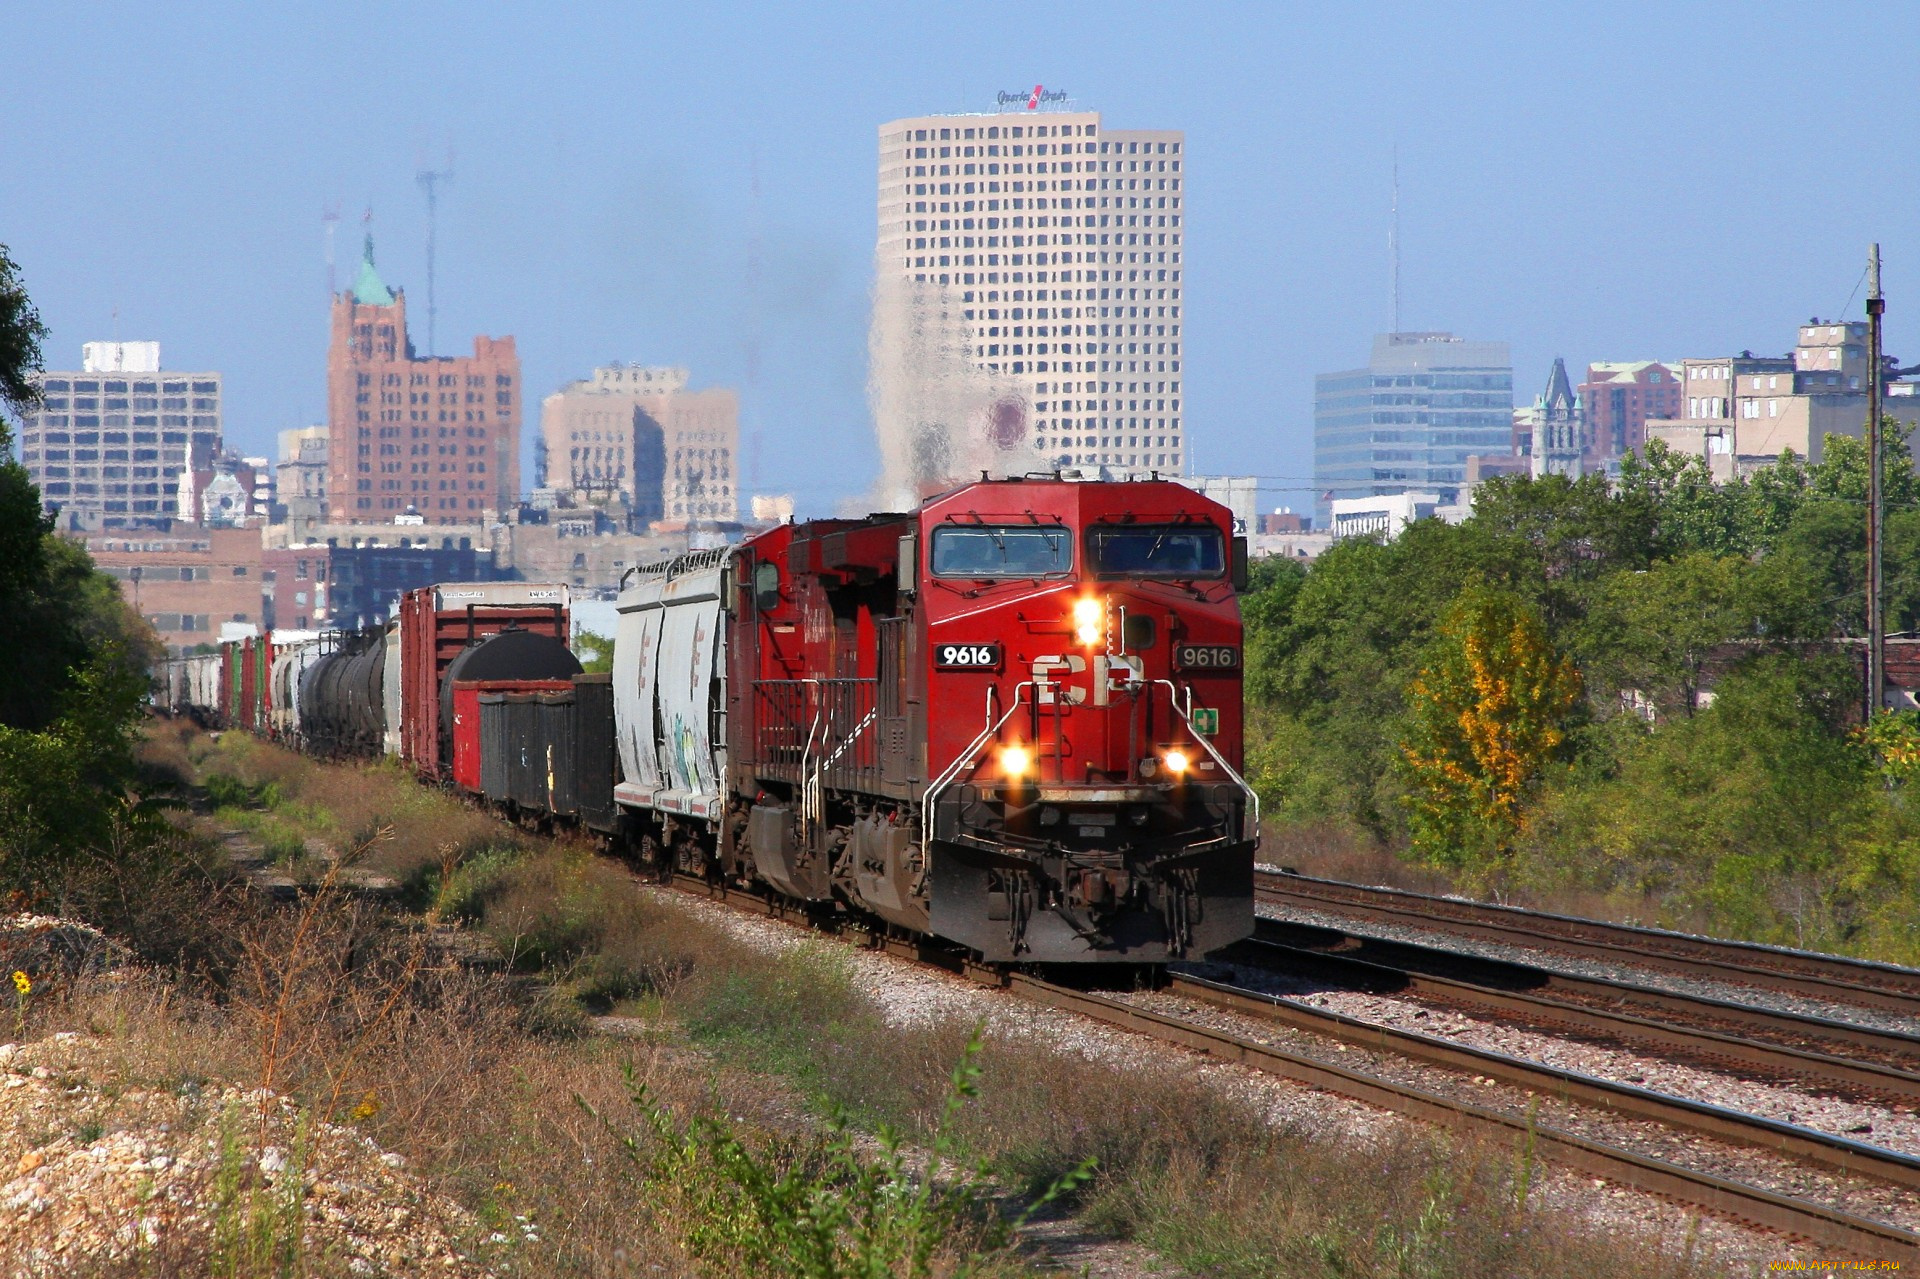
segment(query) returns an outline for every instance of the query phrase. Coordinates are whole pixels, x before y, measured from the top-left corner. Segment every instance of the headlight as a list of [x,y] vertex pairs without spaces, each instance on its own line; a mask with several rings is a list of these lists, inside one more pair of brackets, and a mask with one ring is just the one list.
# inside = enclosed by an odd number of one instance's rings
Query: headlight
[[1186,752],[1178,748],[1167,750],[1164,759],[1165,765],[1170,772],[1176,776],[1184,775],[1188,771],[1191,761]]
[[1021,745],[1009,745],[1002,749],[999,757],[1002,770],[1009,779],[1018,779],[1025,775],[1032,762],[1030,752]]
[[1076,640],[1084,646],[1093,646],[1101,643],[1103,636],[1104,606],[1101,600],[1087,596],[1075,602],[1073,612]]
[[1141,778],[1151,780],[1157,775],[1160,765],[1156,757],[1148,756],[1139,762],[1138,770]]

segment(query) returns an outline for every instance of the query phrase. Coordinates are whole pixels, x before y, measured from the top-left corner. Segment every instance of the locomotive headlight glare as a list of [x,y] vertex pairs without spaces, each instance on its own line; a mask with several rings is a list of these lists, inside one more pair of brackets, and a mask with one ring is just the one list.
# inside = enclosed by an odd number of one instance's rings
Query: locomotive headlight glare
[[1032,763],[1030,753],[1025,747],[1018,745],[1009,745],[1000,752],[1000,762],[1002,770],[1009,779],[1018,779],[1025,775]]
[[1186,752],[1178,748],[1167,750],[1164,759],[1165,765],[1170,772],[1176,776],[1183,776],[1188,770],[1191,763],[1190,759]]
[[1100,643],[1102,638],[1105,607],[1100,599],[1086,596],[1076,601],[1073,607],[1073,615],[1076,639],[1083,645],[1090,646]]

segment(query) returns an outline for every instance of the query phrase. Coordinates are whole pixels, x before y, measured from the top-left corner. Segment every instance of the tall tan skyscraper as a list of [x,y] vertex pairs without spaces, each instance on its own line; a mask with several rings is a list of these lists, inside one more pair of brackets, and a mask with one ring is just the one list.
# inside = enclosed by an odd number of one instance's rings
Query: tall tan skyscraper
[[1097,112],[1024,109],[977,115],[928,116],[894,121],[880,127],[876,300],[871,337],[872,397],[890,501],[979,469],[1014,470],[1033,466],[1099,468],[1116,475],[1180,471],[1186,463],[1182,408],[1184,135],[1179,130],[1108,130]]

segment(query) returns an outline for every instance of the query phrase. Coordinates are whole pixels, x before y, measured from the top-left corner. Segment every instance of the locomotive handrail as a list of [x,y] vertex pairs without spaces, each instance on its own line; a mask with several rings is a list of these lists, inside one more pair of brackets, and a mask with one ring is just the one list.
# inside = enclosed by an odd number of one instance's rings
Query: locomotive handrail
[[823,819],[824,807],[824,780],[828,771],[839,757],[855,744],[865,731],[877,719],[877,707],[865,715],[830,753],[825,754],[810,772],[803,785],[803,817],[810,822],[817,822]]
[[[1260,802],[1257,793],[1224,758],[1207,737],[1195,728],[1189,709],[1181,707],[1178,688],[1169,680],[1156,678],[1153,683],[1167,687],[1170,703],[1186,725],[1190,734],[1206,751],[1213,760],[1247,796],[1251,804],[1252,827],[1256,840],[1260,831]],[[1242,831],[1243,840],[1247,835],[1246,822],[1243,816]]]

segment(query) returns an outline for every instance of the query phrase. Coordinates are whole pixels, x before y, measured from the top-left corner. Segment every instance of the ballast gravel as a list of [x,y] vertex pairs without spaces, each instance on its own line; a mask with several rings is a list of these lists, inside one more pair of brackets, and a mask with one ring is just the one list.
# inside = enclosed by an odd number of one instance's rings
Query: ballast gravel
[[1437,1001],[1327,988],[1265,968],[1209,966],[1228,970],[1231,984],[1388,1027],[1441,1037],[1453,1042],[1822,1131],[1891,1150],[1920,1155],[1920,1117],[1910,1105],[1845,1100],[1822,1091],[1811,1083],[1754,1080],[1735,1073],[1680,1062],[1565,1035],[1548,1028],[1530,1027],[1516,1016],[1493,1017]]
[[1331,1038],[1230,1011],[1167,992],[1152,992],[1120,997],[1142,1008],[1265,1044],[1519,1117],[1533,1116],[1534,1122],[1688,1168],[1841,1209],[1911,1231],[1920,1230],[1920,1205],[1910,1191],[1865,1177],[1851,1177],[1751,1148],[1727,1143],[1540,1094],[1490,1079],[1345,1044]]
[[[847,946],[844,953],[855,983],[894,1025],[923,1024],[943,1019],[983,1020],[989,1031],[1104,1063],[1169,1065],[1261,1111],[1274,1126],[1353,1149],[1379,1149],[1404,1118],[1355,1101],[1028,1002],[1018,996],[878,951]],[[1626,1187],[1548,1166],[1536,1176],[1534,1201],[1544,1209],[1579,1216],[1603,1234],[1643,1240],[1666,1256],[1688,1251],[1711,1257],[1731,1274],[1750,1274],[1772,1262],[1817,1261],[1825,1254],[1763,1231]],[[655,889],[659,902],[711,922],[745,945],[770,955],[821,942],[795,927],[670,890]],[[1275,1043],[1285,1030],[1182,1001],[1181,1016],[1209,1025],[1214,1017],[1233,1020],[1235,1033],[1263,1032]],[[1320,1039],[1329,1060],[1369,1071],[1377,1064],[1357,1051]],[[1142,992],[1117,997],[1161,1010],[1166,996]],[[1496,1105],[1489,1087],[1468,1081],[1476,1102]],[[1896,1204],[1875,1204],[1875,1217],[1896,1211]]]

